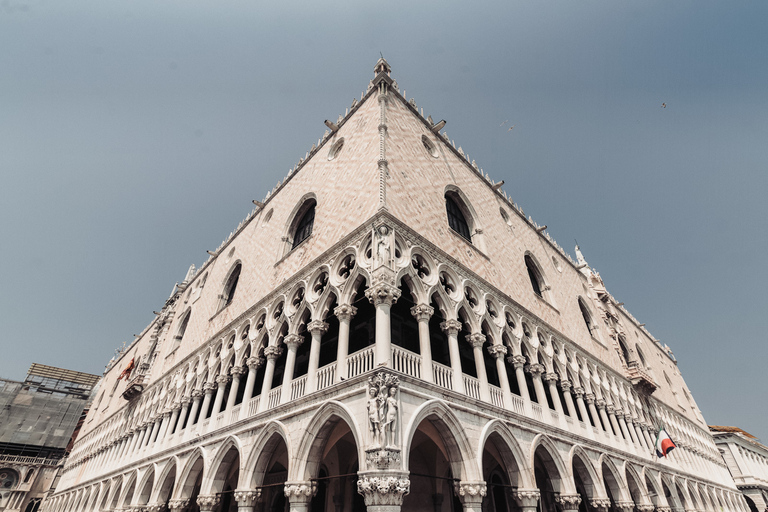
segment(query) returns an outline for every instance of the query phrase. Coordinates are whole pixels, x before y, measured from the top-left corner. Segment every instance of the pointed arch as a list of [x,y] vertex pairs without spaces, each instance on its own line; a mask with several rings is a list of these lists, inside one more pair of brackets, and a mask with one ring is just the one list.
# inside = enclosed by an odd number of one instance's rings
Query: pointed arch
[[627,491],[627,485],[623,477],[624,472],[619,469],[613,459],[603,452],[598,460],[601,475],[604,483],[607,487],[606,492],[610,491],[610,494],[615,501],[627,501],[631,500],[631,496]]
[[[150,503],[164,503],[170,499],[175,489],[176,485],[179,462],[178,457],[174,456],[167,460],[157,474],[156,484],[151,498]],[[156,465],[160,468],[160,462]]]
[[138,470],[132,470],[125,478],[126,485],[124,485],[118,500],[119,508],[128,508],[132,503],[133,497],[135,493],[135,489],[137,481],[137,474]]
[[138,484],[136,488],[138,491],[137,499],[135,500],[137,505],[145,505],[149,503],[149,500],[152,494],[155,481],[155,466],[151,464],[145,468],[143,468],[141,477],[138,480]]
[[366,461],[366,456],[363,448],[365,444],[361,438],[359,426],[352,411],[340,402],[334,400],[326,403],[313,415],[306,427],[296,453],[292,454],[292,459],[298,462],[289,470],[289,480],[301,481],[316,477],[319,463],[322,458],[322,450],[329,435],[338,421],[344,421],[352,432],[357,450],[357,458],[359,462]]
[[200,475],[205,475],[209,466],[206,462],[206,450],[201,447],[196,447],[188,458],[181,473],[178,478],[174,497],[176,499],[182,499],[191,497],[197,480]]
[[265,425],[261,430],[256,441],[251,449],[245,464],[242,481],[246,484],[250,483],[251,487],[256,487],[262,484],[271,455],[277,445],[281,442],[285,445],[288,453],[290,463],[290,454],[292,453],[290,436],[284,424],[276,420],[272,420]]
[[574,477],[574,486],[579,490],[575,480],[578,475],[584,487],[586,498],[603,498],[607,496],[603,487],[602,482],[596,470],[592,461],[584,448],[580,445],[574,445],[569,452],[569,464],[572,469]]
[[241,454],[243,453],[242,444],[237,436],[231,435],[225,439],[212,458],[208,466],[210,469],[208,477],[204,479],[201,494],[215,494],[221,492],[231,464],[237,459],[239,460],[237,469],[238,473],[238,481],[242,472],[242,463],[244,458]]
[[434,399],[426,402],[414,411],[404,433],[403,465],[407,468],[410,449],[413,437],[422,421],[426,419],[430,420],[437,429],[448,452],[448,458],[451,464],[453,477],[465,480],[480,480],[482,477],[480,469],[476,464],[477,458],[465,433],[464,427],[447,404],[443,400]]
[[575,493],[572,483],[572,479],[568,478],[571,473],[565,465],[555,444],[549,437],[544,434],[539,434],[534,437],[530,450],[529,457],[530,466],[534,468],[537,451],[542,450],[542,459],[549,474],[550,480],[560,488],[555,488],[555,492],[566,493]]
[[532,488],[535,484],[531,470],[527,463],[527,459],[525,453],[512,432],[500,419],[494,419],[485,424],[482,430],[477,447],[478,458],[476,462],[478,467],[483,468],[483,463],[482,459],[484,449],[487,442],[491,441],[495,438],[499,439],[496,446],[502,456],[506,460],[511,460],[514,464],[514,470],[507,465],[507,476],[513,486],[521,488]]
[[633,464],[626,462],[625,465],[625,476],[629,493],[636,505],[645,504],[651,504],[650,498],[641,474]]

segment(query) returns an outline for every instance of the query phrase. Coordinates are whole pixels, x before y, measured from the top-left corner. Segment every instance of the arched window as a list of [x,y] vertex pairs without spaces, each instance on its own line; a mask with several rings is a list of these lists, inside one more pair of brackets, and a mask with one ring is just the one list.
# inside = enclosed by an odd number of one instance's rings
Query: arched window
[[311,235],[313,227],[315,215],[315,208],[316,204],[313,200],[310,205],[301,215],[301,217],[298,222],[293,237],[292,249],[296,247]]
[[525,255],[525,263],[529,277],[533,290],[538,296],[543,298],[542,291],[544,287],[543,284],[543,280],[541,276],[541,272],[539,271],[538,267],[533,260],[530,255]]
[[448,220],[450,228],[456,232],[471,243],[471,235],[469,226],[465,216],[458,204],[456,198],[448,194],[445,196],[446,202],[446,208]]
[[578,298],[578,303],[580,310],[590,335],[593,335],[594,326],[592,322],[592,318],[588,308],[584,302],[582,298]]
[[176,336],[174,338],[177,344],[181,342],[186,331],[191,314],[191,310],[185,314],[180,323],[177,332]]
[[627,364],[628,365],[630,361],[630,354],[623,337],[619,336],[618,340],[623,358],[626,365]]
[[644,356],[641,350],[637,344],[636,347],[636,351],[638,355],[639,361],[641,364],[643,368],[647,368],[647,364]]
[[222,298],[221,309],[227,306],[233,301],[239,278],[241,271],[242,266],[239,262],[230,274],[224,289],[224,293],[222,294]]

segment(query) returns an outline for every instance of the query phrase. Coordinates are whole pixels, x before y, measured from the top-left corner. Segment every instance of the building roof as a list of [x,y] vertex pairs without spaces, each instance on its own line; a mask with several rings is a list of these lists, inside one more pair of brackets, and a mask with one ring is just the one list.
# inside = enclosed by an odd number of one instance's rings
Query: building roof
[[751,439],[758,439],[752,435],[740,428],[732,426],[723,426],[709,425],[709,430],[712,432],[735,433],[740,433]]

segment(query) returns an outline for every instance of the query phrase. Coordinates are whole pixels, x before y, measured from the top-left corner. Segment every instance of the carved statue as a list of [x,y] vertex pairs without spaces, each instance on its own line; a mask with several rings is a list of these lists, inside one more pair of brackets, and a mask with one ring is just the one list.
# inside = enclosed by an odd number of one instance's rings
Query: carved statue
[[378,236],[377,245],[377,261],[379,265],[391,266],[391,253],[389,231],[387,226],[381,225],[377,231]]
[[384,431],[384,441],[387,447],[395,447],[397,439],[396,434],[398,411],[398,401],[396,397],[397,391],[397,387],[389,387],[389,395],[386,399],[386,420],[382,426],[382,430]]
[[377,388],[373,387],[369,387],[369,394],[370,397],[367,404],[369,425],[369,430],[371,431],[373,444],[377,446],[381,444],[380,403],[379,394]]
[[394,448],[397,444],[397,432],[399,403],[397,397],[397,392],[399,384],[399,378],[384,372],[380,372],[373,376],[369,377],[369,397],[367,405],[368,410],[369,428],[372,434],[372,442],[374,447],[379,447],[383,444],[388,448]]

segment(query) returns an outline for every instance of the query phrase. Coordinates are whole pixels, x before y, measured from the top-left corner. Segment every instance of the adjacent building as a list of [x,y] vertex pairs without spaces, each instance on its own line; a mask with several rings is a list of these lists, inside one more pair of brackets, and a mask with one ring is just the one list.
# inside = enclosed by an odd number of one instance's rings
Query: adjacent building
[[99,380],[98,376],[34,363],[29,369],[23,382],[0,379],[0,405],[2,409],[0,416],[0,511],[13,511],[36,512],[46,495],[52,488],[66,454],[70,449],[92,390]]
[[[724,463],[669,348],[659,342],[611,294],[577,248],[574,260],[538,225],[443,130],[446,121],[436,122],[402,94],[386,60],[379,60],[366,90],[335,121],[325,120],[326,132],[198,269],[193,266],[143,332],[110,365],[53,497],[44,506],[48,512],[136,511],[414,511],[747,512],[747,506]],[[662,424],[678,446],[664,459],[654,454],[655,437]]]
[[713,436],[716,444],[738,488],[744,495],[751,512],[762,512],[768,510],[768,448],[764,445],[754,436],[737,427],[727,426],[715,426],[710,425],[709,429]]

